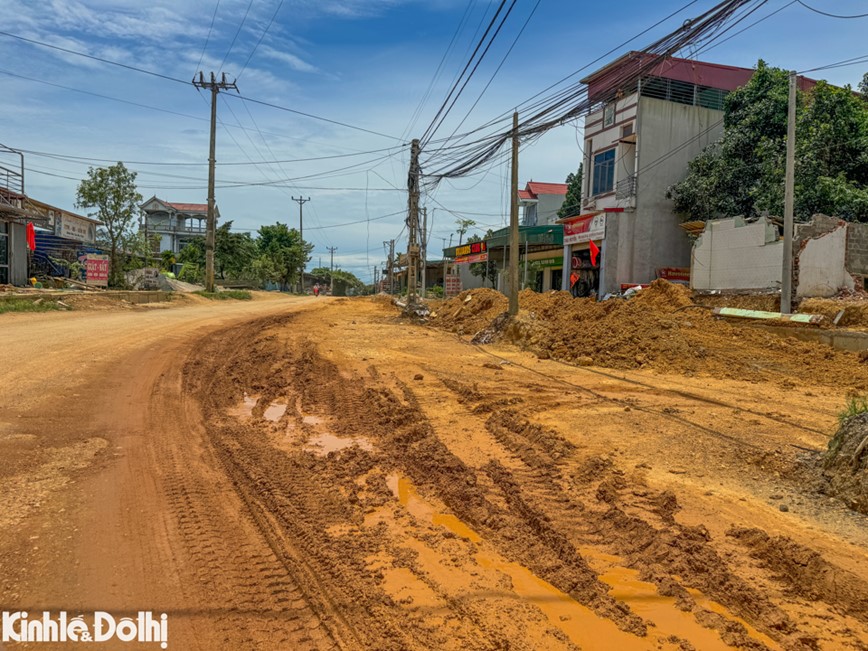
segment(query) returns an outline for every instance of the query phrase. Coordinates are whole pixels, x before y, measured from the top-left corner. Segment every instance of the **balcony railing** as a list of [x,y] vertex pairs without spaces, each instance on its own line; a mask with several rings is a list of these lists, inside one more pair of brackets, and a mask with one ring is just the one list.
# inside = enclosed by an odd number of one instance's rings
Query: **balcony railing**
[[636,196],[637,178],[635,174],[618,181],[616,185],[616,199],[626,199]]
[[163,222],[151,222],[147,224],[148,230],[159,233],[182,234],[204,235],[206,232],[206,226],[190,225],[179,225]]

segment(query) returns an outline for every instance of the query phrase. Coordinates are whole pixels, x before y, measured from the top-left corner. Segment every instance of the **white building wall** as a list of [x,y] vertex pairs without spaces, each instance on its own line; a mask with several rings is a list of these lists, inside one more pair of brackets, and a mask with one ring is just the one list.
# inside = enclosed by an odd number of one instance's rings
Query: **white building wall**
[[841,288],[854,289],[854,281],[845,268],[847,226],[842,225],[830,233],[806,241],[798,255],[798,284],[796,290],[797,297],[829,297],[835,295]]
[[656,278],[656,270],[663,267],[687,267],[690,263],[691,244],[684,230],[680,227],[681,219],[675,214],[672,201],[666,198],[668,188],[686,177],[689,162],[699,155],[704,148],[719,139],[723,134],[722,111],[687,105],[642,96],[640,100],[640,122],[634,245],[634,252],[630,267],[630,276],[620,282],[649,282]]
[[783,244],[777,237],[777,231],[773,224],[764,219],[751,223],[745,223],[741,218],[707,221],[705,231],[694,243],[691,264],[691,288],[699,290],[724,289],[729,290],[766,289],[780,287],[783,257]]

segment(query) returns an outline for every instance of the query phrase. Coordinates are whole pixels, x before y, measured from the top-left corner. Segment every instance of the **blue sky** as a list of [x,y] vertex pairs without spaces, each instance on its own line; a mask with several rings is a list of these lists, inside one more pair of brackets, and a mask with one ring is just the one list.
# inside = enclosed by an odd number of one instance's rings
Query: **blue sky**
[[[290,197],[311,196],[305,207],[305,236],[315,244],[312,265],[329,261],[326,247],[337,246],[336,263],[369,281],[372,267],[384,258],[382,241],[401,235],[404,216],[381,217],[404,210],[407,161],[406,141],[424,131],[467,58],[476,28],[497,3],[481,0],[347,0],[219,0],[71,0],[0,0],[4,31],[187,80],[198,70],[225,70],[245,96],[363,127],[393,138],[366,133],[226,97],[219,104],[217,199],[223,217],[246,231],[277,221],[298,224],[298,207]],[[0,36],[0,144],[61,157],[26,154],[28,195],[74,211],[75,187],[95,160],[124,161],[137,172],[141,194],[178,202],[206,202],[209,102],[190,85],[171,82]],[[504,65],[462,128],[475,127],[506,111],[683,6],[688,0],[600,2],[542,0]],[[761,57],[773,65],[803,70],[867,54],[868,19],[840,20],[817,15],[790,0],[769,0],[745,25],[786,5],[782,11],[698,58],[751,67]],[[455,212],[478,221],[482,230],[504,224],[508,175],[505,160],[471,178],[444,183],[426,201],[433,222],[432,257],[455,229]],[[555,129],[520,153],[520,179],[561,182],[580,162],[581,123]],[[537,1],[519,0],[509,21],[438,136],[450,134],[478,97]],[[712,0],[700,0],[628,47],[638,49],[715,4]],[[805,0],[818,9],[843,14],[865,13],[865,0]],[[467,18],[417,120],[411,120],[463,15]],[[857,84],[868,65],[833,69],[817,75],[838,84]],[[358,156],[276,164],[260,162],[347,154]],[[59,86],[122,100],[132,104],[80,93]]]

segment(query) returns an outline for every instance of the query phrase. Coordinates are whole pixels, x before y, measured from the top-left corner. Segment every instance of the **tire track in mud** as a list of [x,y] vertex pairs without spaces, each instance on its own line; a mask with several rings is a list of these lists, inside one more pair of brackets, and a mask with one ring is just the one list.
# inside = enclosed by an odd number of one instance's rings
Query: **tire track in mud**
[[[677,524],[673,516],[679,507],[674,493],[649,490],[639,472],[628,476],[607,456],[593,456],[579,461],[573,446],[556,432],[533,423],[523,416],[520,402],[507,409],[495,409],[503,401],[489,399],[477,388],[449,378],[440,378],[472,412],[491,413],[485,427],[499,442],[526,461],[527,468],[513,473],[494,461],[484,469],[508,496],[512,507],[523,514],[524,519],[543,523],[543,530],[558,522],[560,530],[549,532],[548,536],[605,546],[621,556],[627,566],[639,570],[641,579],[656,584],[659,594],[676,597],[679,608],[692,613],[699,624],[717,630],[728,645],[748,649],[767,649],[765,645],[750,637],[744,626],[698,604],[686,588],[701,591],[756,626],[789,649],[817,649],[817,639],[799,631],[798,625],[780,608],[745,581],[715,549],[708,532],[702,526],[694,527]],[[764,562],[791,591],[809,600],[819,599],[864,621],[868,586],[857,577],[823,560],[819,554],[783,538],[772,538],[759,529],[735,530],[728,534],[752,549],[752,555]]]
[[[161,482],[167,501],[170,518],[181,544],[180,552],[188,561],[180,564],[191,590],[195,626],[199,640],[213,640],[213,645],[255,649],[271,649],[277,646],[305,650],[326,650],[335,648],[335,642],[309,605],[299,585],[284,569],[279,559],[246,520],[238,515],[236,501],[225,495],[226,488],[217,473],[213,472],[214,457],[209,451],[182,446],[163,440],[159,448]],[[157,388],[151,396],[152,402],[177,403],[175,428],[189,433],[200,426],[200,416],[185,394],[184,378],[178,377],[178,387]],[[208,616],[206,621],[197,621],[197,613],[204,617],[215,609],[219,616]],[[154,424],[154,430],[159,431],[160,424]]]
[[[476,469],[465,464],[442,441],[422,410],[414,389],[370,363],[365,376],[350,373],[321,356],[306,334],[292,332],[293,318],[265,319],[218,336],[200,354],[205,362],[188,364],[189,390],[202,402],[210,443],[258,530],[342,648],[437,649],[434,635],[416,623],[382,590],[381,579],[365,559],[385,549],[383,541],[362,526],[372,508],[370,482],[378,472],[401,472],[424,492],[435,496],[506,558],[516,561],[623,630],[644,636],[648,623],[615,597],[582,555],[581,545],[599,546],[616,553],[664,596],[671,596],[704,627],[716,630],[728,645],[746,649],[767,649],[738,622],[704,607],[690,590],[706,594],[792,651],[815,648],[816,640],[807,635],[773,602],[749,586],[718,552],[704,528],[679,525],[673,517],[678,505],[674,495],[648,490],[638,470],[627,476],[608,459],[580,457],[582,452],[556,432],[530,422],[520,399],[492,399],[480,390],[436,373],[467,411],[485,420],[487,433],[515,458],[520,468],[507,469],[495,461]],[[283,400],[300,413],[287,415],[279,426],[305,430],[303,413],[328,419],[331,432],[342,437],[365,437],[374,443],[373,450],[350,449],[322,456],[279,448],[262,417],[265,406],[273,399]],[[467,648],[494,649],[512,643],[474,614],[474,608],[439,591],[449,613],[461,620]],[[225,415],[248,391],[260,397],[248,424]],[[346,538],[325,533],[333,527],[349,526],[354,534]]]
[[[225,416],[226,408],[233,406],[248,389],[270,398],[290,395],[307,413],[340,411],[345,417],[336,426],[338,432],[355,432],[365,423],[346,418],[366,396],[350,391],[330,394],[308,346],[297,346],[288,351],[273,335],[256,335],[270,326],[285,328],[293,319],[259,321],[258,327],[224,334],[211,350],[199,354],[209,360],[197,369],[190,368],[191,389],[203,404],[210,443],[261,534],[266,538],[285,569],[302,586],[306,598],[342,648],[398,650],[439,648],[432,634],[410,627],[396,615],[396,606],[380,588],[377,574],[368,568],[368,559],[382,547],[375,532],[363,533],[359,529],[365,514],[358,504],[359,486],[354,482],[377,463],[373,455],[358,449],[341,455],[342,466],[309,454],[289,454],[275,447],[256,416],[261,415],[263,398],[253,411],[254,420],[247,424]],[[481,638],[466,648],[501,649],[509,642],[495,631],[485,632],[475,629],[466,639]],[[352,538],[329,536],[328,529],[348,525],[355,529]],[[227,359],[226,349],[234,351]]]
[[[642,635],[646,632],[642,620],[613,598],[577,554],[555,549],[539,541],[532,526],[490,502],[477,484],[477,475],[446,448],[425,420],[410,388],[395,382],[392,389],[380,382],[364,382],[344,376],[338,368],[318,355],[306,339],[294,338],[290,350],[264,333],[246,344],[237,336],[214,346],[214,352],[200,351],[199,356],[213,360],[189,373],[202,379],[220,376],[221,382],[205,381],[190,388],[202,402],[211,443],[237,490],[255,513],[257,508],[275,522],[284,543],[301,551],[285,564],[291,566],[301,555],[320,583],[298,578],[300,583],[332,597],[316,612],[324,616],[340,613],[360,638],[359,648],[387,648],[383,640],[395,640],[394,648],[435,648],[408,637],[359,556],[376,550],[376,544],[357,535],[343,550],[339,540],[325,538],[321,532],[340,523],[360,524],[364,513],[351,507],[355,500],[352,480],[376,463],[371,454],[357,450],[353,456],[362,463],[355,469],[345,468],[342,476],[311,455],[296,456],[277,450],[257,427],[244,426],[222,416],[227,407],[238,403],[246,390],[270,396],[293,393],[304,411],[333,417],[334,434],[356,436],[362,431],[383,454],[376,462],[404,473],[420,486],[434,491],[457,516],[481,532],[505,557],[519,561],[552,584],[625,630]],[[480,648],[503,648],[511,643],[495,630],[478,630],[483,639]],[[229,360],[217,352],[228,348],[235,350]],[[324,487],[324,475],[338,484]],[[264,332],[275,320],[260,324]],[[267,371],[269,388],[263,380],[262,370]],[[211,364],[220,358],[219,370]]]

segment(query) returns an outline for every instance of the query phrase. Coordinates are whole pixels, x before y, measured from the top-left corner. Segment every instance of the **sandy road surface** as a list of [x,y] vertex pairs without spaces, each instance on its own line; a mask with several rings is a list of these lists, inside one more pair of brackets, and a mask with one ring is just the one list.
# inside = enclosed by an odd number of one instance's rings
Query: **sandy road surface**
[[366,300],[284,301],[188,307],[151,313],[36,315],[0,323],[18,341],[40,341],[29,350],[16,348],[8,364],[11,390],[0,401],[0,487],[3,495],[0,584],[3,608],[168,612],[171,649],[868,649],[868,573],[865,520],[813,491],[811,460],[832,433],[842,393],[800,377],[775,385],[573,367],[504,347],[476,347],[445,333],[400,322],[389,308]]

